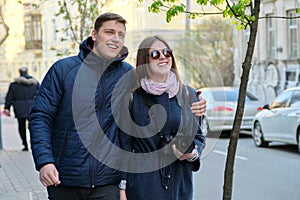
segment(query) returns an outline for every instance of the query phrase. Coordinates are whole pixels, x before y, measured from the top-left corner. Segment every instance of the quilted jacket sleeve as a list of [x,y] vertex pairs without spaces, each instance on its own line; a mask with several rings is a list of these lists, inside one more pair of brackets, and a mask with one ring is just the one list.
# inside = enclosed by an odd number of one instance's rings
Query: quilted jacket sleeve
[[31,139],[31,143],[33,156],[35,163],[36,169],[39,170],[43,166],[49,163],[54,163],[51,147],[51,130],[53,127],[56,114],[59,107],[62,94],[62,84],[61,75],[58,70],[59,68],[55,63],[47,73],[41,85],[30,114],[29,121],[29,126]]

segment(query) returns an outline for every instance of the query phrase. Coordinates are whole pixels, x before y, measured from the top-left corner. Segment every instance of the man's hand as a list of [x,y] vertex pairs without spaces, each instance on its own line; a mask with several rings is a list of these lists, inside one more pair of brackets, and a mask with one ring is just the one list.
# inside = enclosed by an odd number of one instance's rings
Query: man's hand
[[191,107],[192,113],[193,113],[197,116],[200,117],[204,115],[206,110],[206,103],[207,103],[205,99],[204,99],[200,96],[201,94],[201,90],[200,92],[198,91],[199,96],[199,100],[198,102],[194,102]]
[[7,116],[11,116],[10,111],[7,109],[6,109],[2,112]]
[[126,191],[124,190],[120,190],[120,200],[127,200],[126,193]]
[[55,186],[60,185],[59,174],[54,164],[48,164],[44,166],[40,169],[40,181],[45,187],[54,185]]

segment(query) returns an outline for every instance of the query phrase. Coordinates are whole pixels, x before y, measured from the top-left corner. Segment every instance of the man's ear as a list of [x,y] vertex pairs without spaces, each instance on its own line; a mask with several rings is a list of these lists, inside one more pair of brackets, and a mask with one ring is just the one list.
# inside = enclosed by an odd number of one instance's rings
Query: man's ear
[[91,36],[93,41],[96,41],[96,38],[97,32],[94,28],[91,32]]

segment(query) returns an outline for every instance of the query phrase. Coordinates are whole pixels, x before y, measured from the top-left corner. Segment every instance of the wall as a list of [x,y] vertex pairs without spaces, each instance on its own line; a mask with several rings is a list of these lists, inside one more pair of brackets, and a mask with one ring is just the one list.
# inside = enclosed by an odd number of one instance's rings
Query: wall
[[[250,75],[247,89],[255,94],[266,103],[269,103],[271,100],[285,89],[299,84],[300,64],[300,44],[299,46],[300,38],[300,19],[297,19],[297,35],[298,39],[297,46],[298,53],[296,58],[290,58],[288,48],[288,19],[280,19],[274,19],[275,39],[275,54],[274,58],[268,58],[268,42],[267,19],[260,19],[259,22],[255,48],[252,62],[253,64]],[[279,0],[275,1],[268,0],[262,1],[261,6],[260,16],[264,17],[269,14],[276,16],[286,16],[288,10],[297,8],[300,4],[300,0]],[[244,59],[245,41],[243,41],[245,32],[236,32],[235,32],[237,36],[235,42],[235,85],[239,85],[241,73],[242,73],[241,66]]]

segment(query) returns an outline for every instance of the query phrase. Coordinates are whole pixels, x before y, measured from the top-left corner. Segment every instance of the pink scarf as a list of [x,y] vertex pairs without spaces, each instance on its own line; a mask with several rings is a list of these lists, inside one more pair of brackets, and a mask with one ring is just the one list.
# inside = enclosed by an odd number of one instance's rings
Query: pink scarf
[[169,98],[170,98],[174,97],[177,93],[179,89],[179,82],[174,72],[170,71],[165,82],[163,83],[154,82],[153,80],[149,79],[146,78],[146,77],[141,80],[141,85],[144,90],[149,93],[155,95],[160,95],[164,93],[165,92],[169,94]]

